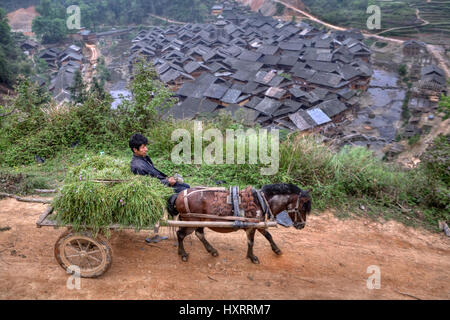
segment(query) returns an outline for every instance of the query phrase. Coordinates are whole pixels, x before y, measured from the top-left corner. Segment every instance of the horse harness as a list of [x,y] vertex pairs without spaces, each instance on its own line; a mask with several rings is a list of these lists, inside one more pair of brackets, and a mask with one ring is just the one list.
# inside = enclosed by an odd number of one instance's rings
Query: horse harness
[[[248,188],[240,192],[239,187],[237,186],[231,186],[228,191],[225,187],[211,188],[199,187],[195,190],[188,193],[188,189],[184,190],[182,193],[184,204],[187,213],[180,216],[206,218],[210,218],[235,221],[233,227],[238,229],[248,227],[249,222],[250,223],[260,222],[261,215],[263,214],[266,222],[269,220],[274,220],[275,218],[271,211],[269,204],[263,192],[253,188]],[[231,206],[233,216],[210,215],[197,213],[192,213],[189,207],[188,197],[197,192],[227,192],[226,200],[226,204]],[[255,200],[258,201],[262,211],[258,210],[255,218],[245,217],[246,210],[243,207],[251,208],[252,209],[256,208],[255,204]],[[248,194],[256,195],[256,199]],[[249,202],[254,202],[251,204],[247,203]],[[219,200],[216,197],[215,200]]]
[[[292,212],[294,213],[295,218],[294,223],[297,223],[297,220],[299,215],[300,199],[300,194],[297,199],[296,206],[292,209],[285,210],[288,214]],[[301,223],[305,223],[305,221],[301,215],[300,216]]]

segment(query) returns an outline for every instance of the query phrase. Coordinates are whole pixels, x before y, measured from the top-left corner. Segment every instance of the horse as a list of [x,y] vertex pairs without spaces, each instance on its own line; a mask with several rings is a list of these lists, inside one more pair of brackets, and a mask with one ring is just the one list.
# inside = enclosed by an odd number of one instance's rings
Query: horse
[[[311,212],[311,198],[309,194],[310,190],[302,190],[294,184],[267,184],[259,191],[249,187],[239,193],[241,197],[241,203],[248,221],[257,222],[263,222],[267,218],[266,214],[271,214],[274,219],[280,212],[287,211],[295,228],[299,230],[304,228],[306,224],[306,216]],[[172,195],[173,199],[169,204],[168,210],[171,215],[179,214],[179,221],[218,221],[213,216],[219,216],[226,220],[242,219],[233,215],[232,204],[227,199],[228,193],[225,188],[200,188],[187,189],[178,194]],[[208,253],[217,258],[219,252],[206,240],[203,227],[180,227],[177,232],[178,244],[178,253],[184,262],[188,261],[189,254],[184,249],[183,241],[185,237],[195,231],[196,235],[203,244]],[[254,238],[256,229],[249,227],[241,227],[247,233],[248,244],[247,257],[255,264],[259,264],[259,259],[253,253]],[[265,229],[257,229],[269,242],[274,253],[278,255],[282,254],[269,232]],[[235,228],[217,228],[209,227],[212,231],[223,233],[239,231]]]

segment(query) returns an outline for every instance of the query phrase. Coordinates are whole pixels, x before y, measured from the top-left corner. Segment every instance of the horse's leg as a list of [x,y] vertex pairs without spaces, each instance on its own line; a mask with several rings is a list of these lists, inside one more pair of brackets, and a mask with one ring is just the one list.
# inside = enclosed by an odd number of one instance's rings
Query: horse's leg
[[192,233],[195,229],[196,228],[192,228],[180,227],[178,231],[177,230],[178,246],[178,253],[181,257],[184,262],[186,262],[188,259],[189,254],[187,253],[186,252],[184,248],[183,241],[186,236]]
[[203,227],[200,227],[196,229],[195,233],[196,235],[203,244],[208,252],[213,256],[216,257],[218,256],[218,251],[214,248],[212,247],[210,243],[206,240]]
[[258,230],[269,242],[271,246],[273,251],[278,255],[281,255],[282,253],[281,251],[276,244],[275,244],[273,239],[270,233],[265,229],[258,229]]
[[253,263],[258,264],[259,264],[259,259],[253,254],[253,250],[255,231],[257,230],[253,229],[246,229],[245,231],[247,235],[248,241],[248,245],[247,258],[249,258]]

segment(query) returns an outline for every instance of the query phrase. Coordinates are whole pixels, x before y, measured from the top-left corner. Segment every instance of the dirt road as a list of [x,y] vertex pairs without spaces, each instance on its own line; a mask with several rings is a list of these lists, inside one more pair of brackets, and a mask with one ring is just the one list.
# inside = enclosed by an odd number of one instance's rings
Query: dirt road
[[[10,226],[10,230],[0,232],[0,299],[272,299],[450,299],[450,240],[442,235],[405,227],[395,222],[377,223],[366,220],[338,220],[330,213],[309,217],[306,228],[300,231],[280,227],[272,231],[275,240],[283,251],[283,255],[276,256],[264,238],[258,233],[255,240],[255,253],[261,261],[261,265],[254,265],[244,258],[246,250],[246,237],[243,231],[230,234],[219,234],[206,230],[206,236],[221,254],[216,258],[209,256],[198,239],[193,236],[185,240],[185,248],[191,255],[188,263],[181,262],[177,254],[173,236],[169,229],[163,229],[162,234],[169,235],[169,240],[150,246],[143,241],[147,234],[143,232],[125,231],[115,234],[111,240],[113,251],[113,263],[111,269],[98,279],[81,279],[81,290],[69,290],[66,286],[68,276],[55,261],[53,254],[53,245],[64,229],[36,228],[35,223],[45,205],[19,202],[13,199],[0,200],[0,228]],[[366,286],[369,265],[379,265],[381,273],[381,289],[368,290]]]
[[186,22],[182,22],[174,20],[168,19],[168,18],[149,13],[148,15],[161,20],[165,21],[169,23],[180,24],[184,24],[182,25],[186,24]]

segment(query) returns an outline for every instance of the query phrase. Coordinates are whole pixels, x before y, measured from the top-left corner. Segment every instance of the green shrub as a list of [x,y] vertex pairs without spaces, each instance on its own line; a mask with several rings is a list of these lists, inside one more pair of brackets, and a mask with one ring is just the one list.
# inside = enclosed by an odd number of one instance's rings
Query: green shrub
[[413,136],[408,139],[408,143],[410,146],[414,145],[419,142],[420,138],[420,136],[421,135],[417,134]]
[[404,64],[402,64],[398,69],[398,71],[399,75],[403,77],[406,76],[407,72],[407,66]]

